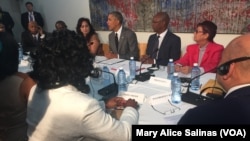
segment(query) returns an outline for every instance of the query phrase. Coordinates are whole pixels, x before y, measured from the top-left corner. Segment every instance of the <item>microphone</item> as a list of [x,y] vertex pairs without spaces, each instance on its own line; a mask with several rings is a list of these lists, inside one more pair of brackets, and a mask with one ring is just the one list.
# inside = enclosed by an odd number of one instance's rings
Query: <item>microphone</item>
[[156,53],[157,53],[159,49],[157,48],[155,49],[154,49],[153,53],[149,56],[143,61],[141,63],[140,68],[139,75],[137,75],[135,76],[135,80],[139,81],[143,81],[142,82],[150,79],[151,74],[152,72],[151,71],[142,73],[141,72],[142,68],[141,70],[142,66],[142,64],[143,64],[151,57]]
[[104,71],[99,68],[95,68],[90,72],[90,76],[94,78],[97,78],[101,76],[103,72],[104,73],[107,73],[112,75],[113,79],[113,83],[108,85],[108,86],[103,87],[103,88],[98,90],[98,94],[103,96],[102,100],[104,100],[104,101],[109,99],[118,95],[118,86],[116,82],[114,74],[110,72]]
[[183,93],[181,99],[182,97],[182,101],[196,105],[200,105],[205,103],[210,102],[216,99],[213,97],[204,96],[200,95],[203,93],[197,94],[189,91],[191,84],[191,82],[195,79],[208,73],[217,69],[217,67],[214,68],[208,71],[204,72],[199,75],[198,75],[193,78],[183,78],[188,84],[186,93]]

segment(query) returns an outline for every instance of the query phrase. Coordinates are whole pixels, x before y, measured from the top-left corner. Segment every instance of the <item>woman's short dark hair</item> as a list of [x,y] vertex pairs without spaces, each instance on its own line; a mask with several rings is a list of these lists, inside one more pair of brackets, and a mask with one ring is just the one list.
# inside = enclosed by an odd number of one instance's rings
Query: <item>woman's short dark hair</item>
[[6,32],[0,32],[0,80],[2,80],[8,76],[10,76],[17,72],[18,70],[19,59],[18,50],[18,45],[16,41],[13,36]]
[[208,20],[204,21],[200,23],[198,23],[197,28],[198,26],[202,27],[203,31],[203,33],[208,33],[209,34],[208,39],[210,42],[213,42],[213,40],[217,32],[217,25],[211,21],[206,21]]
[[93,56],[89,52],[88,48],[79,35],[73,34],[67,30],[63,30],[59,31],[54,31],[51,37],[44,41],[35,53],[36,54],[31,54],[33,70],[30,74],[31,77],[36,80],[39,87],[43,89],[48,89],[60,87],[64,85],[68,85],[69,84],[75,86],[79,90],[83,92],[88,92],[89,89],[85,82],[85,77],[89,76],[90,72],[93,68]]

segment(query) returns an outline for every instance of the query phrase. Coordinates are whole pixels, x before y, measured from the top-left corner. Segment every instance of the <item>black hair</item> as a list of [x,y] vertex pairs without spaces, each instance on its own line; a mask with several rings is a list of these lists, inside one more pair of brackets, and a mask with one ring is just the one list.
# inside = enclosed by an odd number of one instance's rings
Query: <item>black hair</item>
[[2,80],[9,76],[10,76],[17,72],[18,70],[19,59],[18,54],[18,45],[16,41],[12,35],[6,32],[0,32],[0,80]]
[[122,23],[123,25],[123,18],[122,14],[118,11],[113,11],[108,14],[112,15],[117,18],[121,25]]
[[31,5],[33,6],[33,3],[29,1],[25,3],[26,6],[30,4]]
[[51,36],[51,37],[44,41],[35,53],[31,55],[33,70],[30,74],[31,77],[37,81],[37,86],[43,89],[48,89],[57,88],[69,84],[75,86],[79,90],[86,93],[86,89],[85,77],[89,76],[90,72],[93,68],[93,57],[90,53],[86,45],[83,41],[81,37],[73,33],[68,30],[62,30],[60,31],[54,31]]
[[82,24],[82,22],[85,22],[83,21],[87,22],[88,26],[89,24],[90,29],[89,33],[85,36],[87,37],[84,37],[87,42],[89,42],[91,37],[93,36],[91,35],[97,34],[95,30],[90,22],[91,21],[87,18],[82,18],[84,17],[80,18],[79,17],[76,28],[77,34],[81,35],[82,37],[83,35],[83,34],[80,29]]
[[55,28],[57,24],[58,24],[62,25],[64,29],[67,29],[67,26],[65,22],[60,20],[58,21],[56,21],[55,26]]
[[217,32],[217,25],[211,21],[206,21],[208,20],[204,21],[200,23],[197,24],[197,28],[198,26],[202,27],[203,31],[203,33],[208,33],[209,34],[208,39],[208,41],[213,42],[213,40]]

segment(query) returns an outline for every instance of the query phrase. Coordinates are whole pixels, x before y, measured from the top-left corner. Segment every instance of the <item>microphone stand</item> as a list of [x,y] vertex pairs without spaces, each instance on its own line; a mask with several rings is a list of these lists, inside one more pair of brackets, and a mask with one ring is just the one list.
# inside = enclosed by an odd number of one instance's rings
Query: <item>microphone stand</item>
[[100,69],[98,71],[102,72],[98,74],[100,75],[104,72],[105,73],[111,74],[113,78],[113,83],[103,88],[98,90],[98,94],[102,95],[103,96],[102,100],[104,100],[104,101],[109,99],[118,95],[118,86],[116,82],[114,74],[110,72],[104,71]]
[[158,52],[158,48],[154,50],[151,56],[148,56],[145,60],[141,62],[140,68],[139,75],[137,75],[135,76],[135,80],[140,81],[142,82],[150,79],[152,71],[141,73],[142,68],[142,64],[143,64],[152,56],[157,52]]
[[202,93],[198,94],[189,91],[191,84],[191,82],[195,79],[203,75],[212,71],[216,69],[218,67],[214,68],[208,71],[204,72],[199,75],[195,76],[195,77],[190,79],[188,82],[187,90],[185,94],[184,92],[182,95],[182,101],[196,105],[200,105],[205,103],[210,102],[214,100],[214,98],[203,96],[200,94]]

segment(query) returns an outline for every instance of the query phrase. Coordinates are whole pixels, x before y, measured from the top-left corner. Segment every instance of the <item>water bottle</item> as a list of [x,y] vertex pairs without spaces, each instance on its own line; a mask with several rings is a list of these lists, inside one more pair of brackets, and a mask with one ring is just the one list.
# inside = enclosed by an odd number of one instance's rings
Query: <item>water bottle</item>
[[134,57],[130,57],[129,63],[130,77],[131,82],[133,79],[135,79],[136,71],[136,60],[135,62]]
[[[196,77],[197,76],[200,75],[201,71],[198,65],[198,63],[194,63],[193,66],[192,70],[191,71],[191,79],[192,79],[191,84],[191,89],[194,90],[199,90],[200,88],[200,77]],[[195,77],[197,78],[193,79]]]
[[120,67],[118,73],[118,87],[119,93],[125,91],[127,91],[127,85],[126,74],[124,70],[123,71],[123,67]]
[[18,43],[18,47],[19,57],[19,63],[21,63],[21,61],[23,58],[23,51],[22,44],[20,43]]
[[109,68],[107,66],[103,66],[103,67],[102,71],[103,69],[102,75],[103,81],[103,85],[104,87],[109,85],[110,83],[110,79]]
[[174,65],[173,59],[171,58],[170,58],[168,63],[167,70],[168,75],[167,78],[171,80],[173,76],[175,70]]
[[173,76],[171,80],[171,87],[172,93],[171,98],[171,102],[177,104],[181,102],[181,82],[177,72],[176,71],[173,75]]

